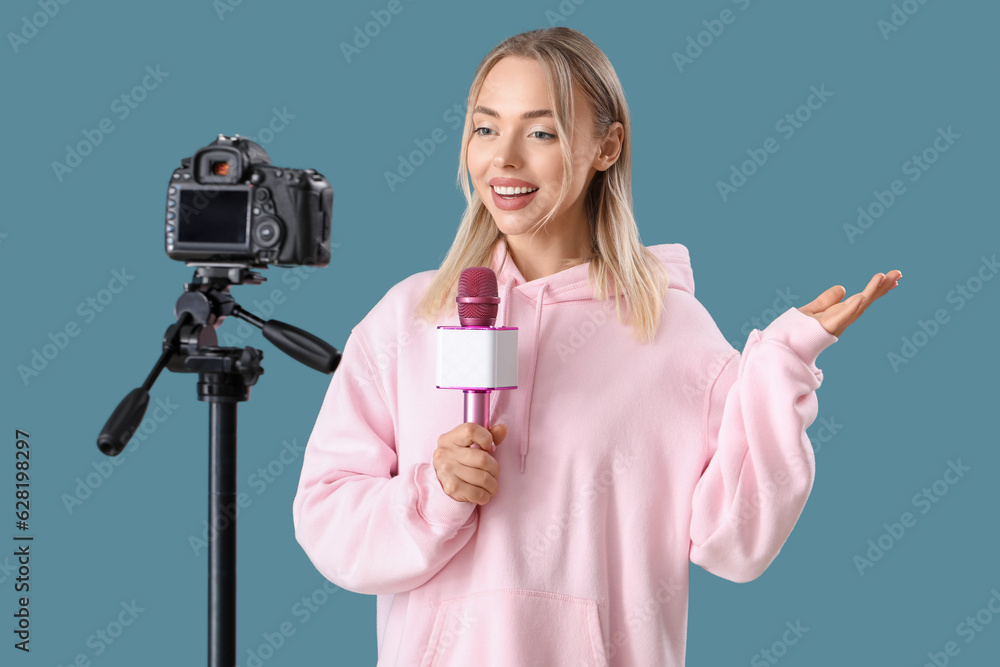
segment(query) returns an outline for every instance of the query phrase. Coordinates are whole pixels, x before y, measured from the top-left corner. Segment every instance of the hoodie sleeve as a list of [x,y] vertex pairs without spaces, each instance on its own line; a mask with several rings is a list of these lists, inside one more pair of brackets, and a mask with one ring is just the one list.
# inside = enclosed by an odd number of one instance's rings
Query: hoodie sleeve
[[302,472],[293,505],[295,537],[319,572],[341,588],[363,594],[389,594],[413,590],[434,576],[471,539],[477,524],[476,503],[456,501],[442,489],[432,462],[422,463],[398,476],[393,419],[383,395],[384,391],[361,334],[355,329],[345,344],[341,361],[331,381],[303,457]]
[[742,355],[735,352],[706,389],[704,427],[706,464],[694,490],[692,503],[690,560],[713,574],[741,584],[759,577],[774,560],[802,512],[815,478],[815,455],[805,430],[816,418],[818,407],[816,392],[824,376],[814,363],[822,350],[838,340],[817,321],[792,306],[762,331],[752,330]]

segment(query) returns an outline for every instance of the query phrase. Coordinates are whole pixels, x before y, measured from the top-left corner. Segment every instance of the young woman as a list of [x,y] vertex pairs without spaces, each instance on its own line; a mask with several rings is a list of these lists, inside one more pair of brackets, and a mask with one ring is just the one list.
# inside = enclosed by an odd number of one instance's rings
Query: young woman
[[[822,374],[814,361],[871,303],[894,287],[901,273],[876,274],[864,291],[842,302],[844,287],[834,285],[804,307],[788,309],[762,331],[752,330],[742,355],[729,345],[696,297],[688,250],[680,243],[643,247],[631,210],[631,121],[620,82],[604,54],[580,32],[560,27],[521,33],[498,44],[479,65],[470,90],[458,175],[469,205],[441,269],[419,273],[397,283],[351,333],[308,443],[293,512],[297,540],[322,575],[347,590],[377,596],[378,665],[684,665],[689,560],[719,576],[741,583],[756,578],[772,563],[804,507],[814,480],[814,454],[805,429],[816,419]],[[502,302],[495,326],[519,327],[518,388],[491,393],[491,428],[456,423],[462,413],[463,393],[435,389],[436,325],[457,325],[455,298],[460,272],[470,266],[489,266],[497,273]]]

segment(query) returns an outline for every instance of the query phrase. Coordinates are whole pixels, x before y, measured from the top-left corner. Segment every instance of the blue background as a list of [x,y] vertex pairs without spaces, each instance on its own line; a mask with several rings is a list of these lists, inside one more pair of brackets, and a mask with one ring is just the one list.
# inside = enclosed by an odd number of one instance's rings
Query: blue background
[[[464,103],[475,67],[492,46],[514,33],[554,24],[576,27],[606,52],[624,85],[634,122],[634,206],[644,244],[683,242],[691,251],[698,296],[735,347],[791,305],[768,311],[786,290],[797,308],[836,283],[855,294],[876,272],[903,271],[899,286],[876,303],[817,361],[825,374],[817,420],[808,431],[817,452],[817,479],[804,513],[775,563],[758,580],[739,586],[692,566],[688,650],[691,665],[768,664],[759,651],[774,646],[782,665],[921,665],[954,640],[961,666],[994,664],[1000,651],[1000,619],[993,619],[970,637],[957,626],[982,610],[1000,585],[996,349],[1000,281],[976,282],[1000,247],[996,213],[998,4],[985,2],[905,4],[914,14],[886,37],[879,28],[895,11],[891,2],[582,2],[409,2],[349,62],[342,50],[387,2],[321,3],[248,0],[221,12],[212,2],[70,2],[34,32],[23,23],[42,10],[36,0],[3,4],[4,198],[0,243],[5,302],[0,542],[13,545],[15,428],[31,434],[31,653],[13,650],[13,556],[0,557],[0,664],[65,665],[82,653],[96,665],[204,664],[207,550],[192,547],[207,518],[207,406],[196,401],[195,376],[162,373],[151,396],[178,407],[110,466],[94,442],[115,404],[151,369],[190,270],[163,251],[163,209],[170,172],[219,133],[257,136],[277,166],[318,169],[334,186],[333,255],[329,267],[307,274],[271,268],[263,285],[235,287],[233,296],[252,312],[298,325],[339,347],[390,286],[414,272],[437,268],[454,236],[465,202],[455,184]],[[375,664],[375,598],[338,590],[305,619],[300,601],[323,590],[324,581],[294,539],[291,508],[301,466],[301,452],[266,483],[255,471],[275,465],[286,443],[305,447],[329,381],[231,320],[220,327],[221,344],[262,348],[266,372],[239,409],[239,484],[252,500],[239,521],[239,665],[286,621],[295,631],[264,665]],[[781,147],[724,201],[716,186],[770,137]],[[850,240],[844,229],[898,178],[907,188],[867,230]],[[447,137],[404,181],[390,188],[384,176],[439,128]],[[107,117],[115,128],[70,172],[58,176],[52,167]],[[908,160],[932,146],[940,127],[960,136],[915,182],[903,171]],[[912,499],[958,461],[971,468],[924,514]],[[790,138],[774,125],[807,102],[812,85],[833,93]],[[143,610],[111,645],[88,640],[132,601]],[[941,308],[949,319],[896,369],[889,361]],[[125,118],[115,101],[141,83],[148,67],[168,73]],[[880,539],[893,546],[861,574],[854,560]],[[18,369],[51,342],[46,367],[24,380]],[[885,529],[908,510],[917,520],[897,541]],[[674,60],[698,35],[705,46],[682,68]],[[797,621],[809,631],[793,645],[783,644],[782,633]],[[121,268],[133,277],[117,295],[105,290]],[[49,339],[75,322],[79,333],[59,347]],[[87,312],[86,299],[112,297],[99,311]],[[961,284],[977,290],[969,300],[954,298]],[[281,113],[280,132],[260,134]],[[838,425],[834,434],[820,430],[823,419]],[[728,8],[732,23],[711,24]],[[283,303],[265,302],[278,289]]]

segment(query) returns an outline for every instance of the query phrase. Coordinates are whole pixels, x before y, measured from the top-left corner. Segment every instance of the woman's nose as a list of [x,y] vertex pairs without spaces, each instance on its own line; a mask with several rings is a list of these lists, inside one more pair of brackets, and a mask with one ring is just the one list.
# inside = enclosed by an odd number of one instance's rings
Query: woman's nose
[[496,167],[504,167],[508,165],[518,167],[521,159],[520,147],[517,143],[516,139],[508,139],[500,138],[495,144],[496,151],[493,160]]

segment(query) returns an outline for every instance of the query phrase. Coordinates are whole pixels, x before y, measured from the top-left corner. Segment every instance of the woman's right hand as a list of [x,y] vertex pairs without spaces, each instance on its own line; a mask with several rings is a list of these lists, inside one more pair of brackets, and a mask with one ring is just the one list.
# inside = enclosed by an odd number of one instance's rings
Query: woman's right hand
[[494,496],[498,489],[499,464],[490,452],[503,441],[507,433],[506,425],[496,424],[488,430],[479,424],[464,423],[439,437],[438,446],[433,455],[433,464],[440,483],[447,495],[456,500],[484,505]]

